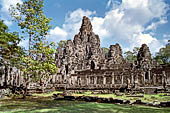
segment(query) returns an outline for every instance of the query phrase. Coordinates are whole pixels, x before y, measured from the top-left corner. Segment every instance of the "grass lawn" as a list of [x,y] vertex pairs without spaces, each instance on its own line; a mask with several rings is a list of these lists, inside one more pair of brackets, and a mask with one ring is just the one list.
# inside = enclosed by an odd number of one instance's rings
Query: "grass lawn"
[[[139,106],[121,105],[111,104],[97,103],[78,101],[58,101],[52,100],[54,99],[50,97],[53,93],[57,93],[55,92],[51,93],[45,94],[35,94],[32,96],[24,100],[22,99],[12,99],[8,98],[1,100],[0,101],[0,113],[170,113],[170,108],[157,108],[153,107]],[[88,93],[89,92],[85,93],[88,94]]]

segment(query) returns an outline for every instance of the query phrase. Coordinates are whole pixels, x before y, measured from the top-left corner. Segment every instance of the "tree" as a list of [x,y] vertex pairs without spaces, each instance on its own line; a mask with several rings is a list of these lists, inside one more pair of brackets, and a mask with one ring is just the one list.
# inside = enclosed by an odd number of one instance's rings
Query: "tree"
[[[49,44],[45,44],[45,43],[41,41],[38,45],[36,52],[37,54],[35,59],[31,57],[27,56],[23,56],[22,59],[22,61],[23,65],[22,70],[24,73],[24,79],[26,83],[25,91],[23,97],[24,99],[26,96],[27,92],[27,88],[30,82],[39,83],[41,85],[42,80],[44,81],[50,77],[50,75],[56,74],[57,72],[57,68],[55,64],[54,56],[55,52],[56,52],[54,48],[55,44],[53,43]],[[42,85],[42,89],[44,88]],[[25,76],[26,75],[28,76]]]
[[128,62],[133,62],[137,60],[137,56],[139,49],[138,47],[134,47],[133,51],[134,52],[128,51],[124,53],[125,55],[125,60]]
[[28,55],[24,55],[21,57],[22,63],[22,68],[21,68],[24,73],[25,87],[25,91],[23,97],[25,98],[27,93],[27,89],[30,82],[37,82],[49,77],[49,76],[54,74],[57,73],[57,68],[55,64],[54,55],[56,51],[55,52],[54,46],[55,46],[53,42],[50,44],[44,40],[48,32],[51,27],[49,24],[51,19],[48,18],[44,15],[43,10],[44,5],[43,4],[43,0],[26,0],[21,4],[17,3],[17,4],[16,8],[12,6],[10,10],[11,14],[12,18],[13,17],[20,27],[23,33],[27,34],[29,38],[29,53]]
[[134,52],[128,51],[124,53],[125,55],[125,60],[128,62],[133,62],[135,59],[133,53]]
[[12,17],[13,17],[20,27],[22,31],[22,33],[27,33],[29,36],[29,55],[31,55],[31,50],[34,44],[35,47],[35,44],[45,38],[44,36],[47,35],[48,30],[52,27],[49,24],[49,23],[51,19],[47,18],[44,14],[43,9],[44,5],[43,4],[43,0],[26,0],[21,4],[17,3],[17,7],[11,6],[10,11]]
[[0,64],[3,66],[5,66],[5,81],[4,86],[8,85],[7,84],[7,75],[8,67],[11,66],[15,67],[19,65],[20,56],[23,54],[24,54],[23,49],[19,46],[18,45],[20,41],[20,39],[18,35],[18,33],[14,32],[12,33],[8,32],[8,27],[4,24],[2,20],[0,20]]
[[163,64],[170,64],[170,40],[169,40],[165,47],[161,48],[160,48],[159,52],[157,52],[154,58],[158,63]]
[[58,46],[62,48],[64,48],[67,42],[66,40],[60,40],[62,41],[58,42]]
[[103,50],[106,57],[108,57],[109,52],[109,48],[103,47]]

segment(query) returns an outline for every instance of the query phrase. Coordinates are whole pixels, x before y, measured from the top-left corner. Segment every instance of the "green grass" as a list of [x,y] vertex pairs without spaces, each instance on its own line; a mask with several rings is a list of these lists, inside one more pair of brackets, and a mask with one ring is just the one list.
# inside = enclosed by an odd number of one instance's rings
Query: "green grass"
[[37,94],[33,94],[33,96],[42,97],[49,97],[53,95],[54,94],[63,93],[60,91],[53,91],[55,92],[45,93]]
[[111,104],[95,103],[91,103],[79,101],[56,101],[51,98],[47,97],[40,97],[38,98],[27,98],[26,100],[18,99],[9,99],[1,100],[0,103],[0,113],[41,113],[64,113],[105,113],[168,113],[170,112],[170,108],[158,108],[141,106],[137,106],[121,105]]
[[[78,101],[55,101],[51,96],[55,93],[63,93],[61,92],[51,92],[53,93],[39,94],[33,94],[33,96],[29,97],[26,99],[25,100],[21,99],[14,99],[6,98],[2,100],[0,100],[0,113],[104,113],[102,112],[107,113],[170,113],[170,108],[160,108],[143,106],[132,105],[134,106],[128,105],[109,104],[101,103],[88,102]],[[108,98],[108,97],[119,98],[128,98],[125,96],[116,96],[113,94],[97,94],[95,95],[90,92],[86,92],[83,94],[75,94],[73,95],[79,96],[83,95],[90,96],[96,96]],[[158,95],[145,95],[144,99],[145,98],[148,100],[154,97],[155,98],[161,98],[165,99],[162,93]]]

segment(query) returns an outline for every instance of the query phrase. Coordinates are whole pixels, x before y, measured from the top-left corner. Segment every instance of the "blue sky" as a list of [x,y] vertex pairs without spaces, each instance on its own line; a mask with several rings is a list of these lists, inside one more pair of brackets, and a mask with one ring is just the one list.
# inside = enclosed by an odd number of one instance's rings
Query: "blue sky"
[[[53,27],[49,32],[49,34],[47,37],[49,41],[55,41],[56,43],[61,40],[72,39],[74,38],[74,35],[78,33],[81,24],[81,20],[83,16],[88,16],[91,20],[93,27],[93,31],[98,34],[101,40],[101,47],[110,47],[108,46],[119,42],[124,51],[131,50],[135,47],[140,47],[144,43],[148,45],[150,49],[153,54],[166,44],[168,39],[170,39],[170,0],[44,0],[44,9],[46,16],[52,18],[51,25],[52,23]],[[9,15],[8,9],[10,4],[14,5],[18,2],[22,4],[23,0],[0,0],[0,18],[4,20],[9,27],[10,31],[19,31],[19,29],[15,23],[11,21],[11,17]],[[28,43],[28,39],[27,38],[19,44],[22,46],[27,47]]]

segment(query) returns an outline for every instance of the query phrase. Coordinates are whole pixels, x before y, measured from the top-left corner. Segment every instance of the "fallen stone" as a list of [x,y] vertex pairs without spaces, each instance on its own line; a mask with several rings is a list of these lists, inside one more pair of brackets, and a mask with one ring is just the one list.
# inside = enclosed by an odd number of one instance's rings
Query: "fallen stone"
[[123,96],[123,94],[117,93],[114,94],[117,96]]
[[74,96],[64,96],[64,99],[67,100],[71,100],[72,101],[76,99]]
[[170,101],[166,102],[160,102],[160,106],[163,107],[170,107]]
[[100,102],[105,103],[109,103],[109,99],[107,98],[102,98],[102,101]]
[[140,100],[136,100],[136,101],[131,104],[133,104],[146,105],[146,103],[145,103]]
[[53,97],[58,97],[58,94],[53,94]]
[[123,101],[123,104],[130,104],[131,103],[130,100],[127,100]]
[[80,101],[84,101],[84,97],[83,96],[79,96],[75,98],[77,99],[76,100]]
[[117,103],[123,104],[123,100],[117,99],[113,99],[112,103],[118,104]]
[[154,104],[150,102],[148,102],[144,105],[149,106],[154,106]]
[[66,98],[62,97],[57,97],[53,100],[64,100]]

